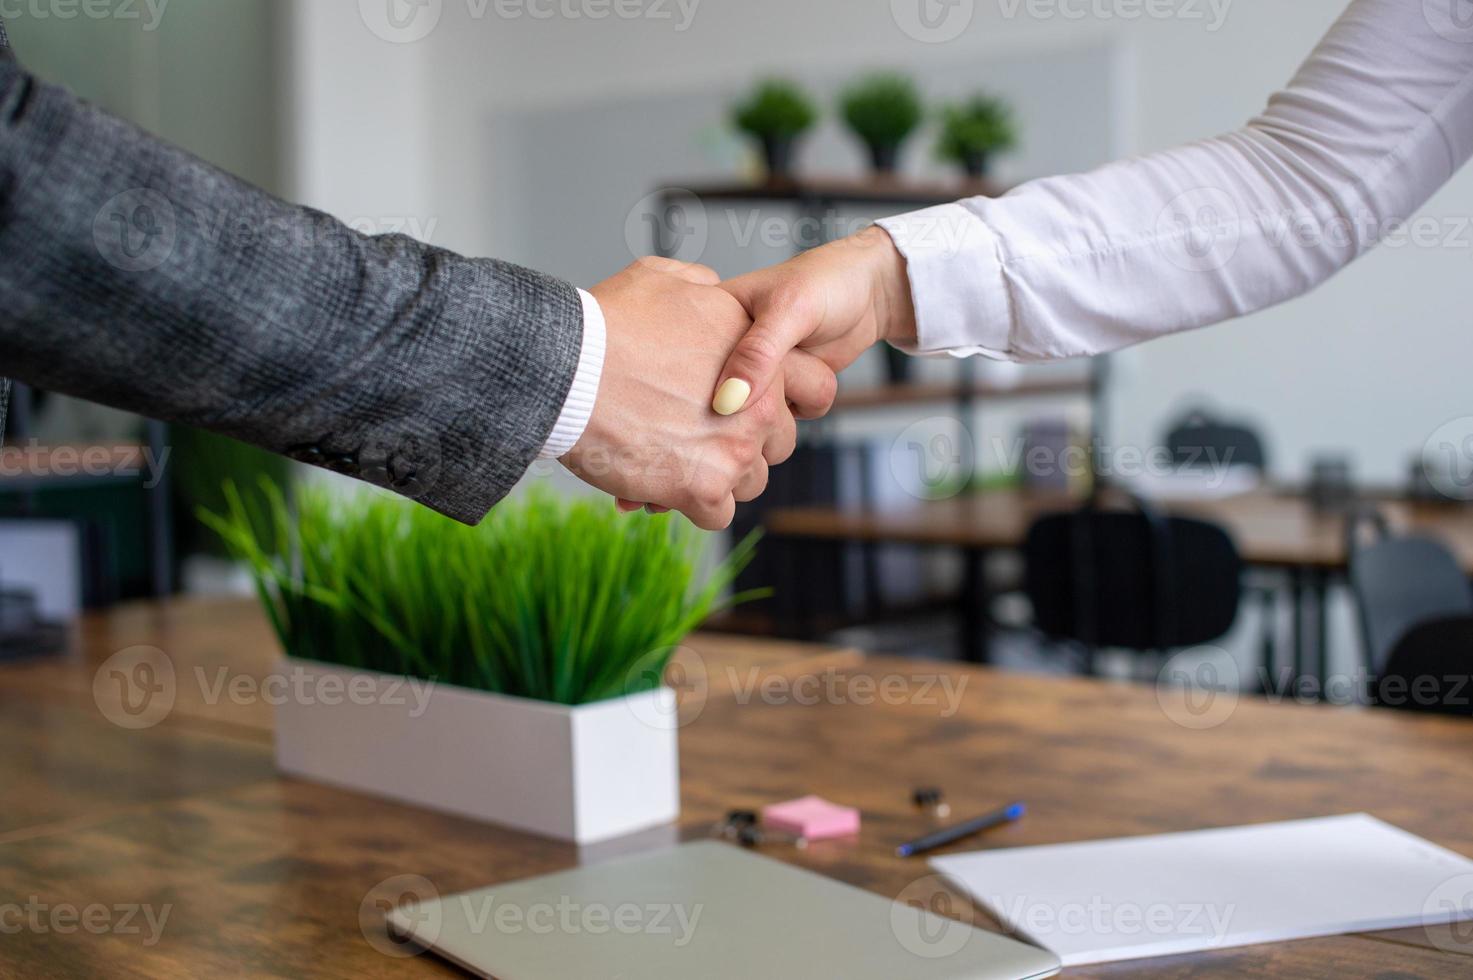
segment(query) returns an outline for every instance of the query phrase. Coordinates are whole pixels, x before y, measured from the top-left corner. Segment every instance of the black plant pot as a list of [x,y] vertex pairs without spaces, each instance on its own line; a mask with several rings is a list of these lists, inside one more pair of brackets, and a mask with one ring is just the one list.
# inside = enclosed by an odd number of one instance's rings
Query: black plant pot
[[868,148],[871,156],[872,166],[875,173],[889,176],[895,173],[897,165],[900,147],[896,144],[870,144]]
[[911,356],[887,344],[883,344],[886,366],[886,372],[890,383],[898,385],[906,383],[910,377]]
[[962,165],[967,178],[974,180],[979,180],[987,177],[990,169],[990,158],[988,152],[981,150],[965,150],[962,155]]
[[764,136],[761,141],[764,160],[769,179],[778,179],[791,177],[792,163],[797,141],[795,136]]

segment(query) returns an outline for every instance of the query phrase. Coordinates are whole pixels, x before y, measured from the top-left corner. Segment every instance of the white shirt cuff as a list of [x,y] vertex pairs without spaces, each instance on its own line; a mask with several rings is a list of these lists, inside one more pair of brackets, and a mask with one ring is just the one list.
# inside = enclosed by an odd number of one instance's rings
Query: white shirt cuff
[[557,459],[568,453],[580,439],[592,414],[600,382],[606,347],[606,328],[604,316],[596,298],[580,288],[578,292],[583,308],[583,326],[582,345],[574,378],[560,415],[545,445],[539,454],[539,459]]
[[906,260],[917,324],[917,344],[894,344],[908,353],[926,355],[944,353],[959,357],[978,355],[1001,360],[1011,360],[1012,312],[1002,271],[997,237],[979,217],[962,203],[952,203],[882,219],[876,223],[886,231]]

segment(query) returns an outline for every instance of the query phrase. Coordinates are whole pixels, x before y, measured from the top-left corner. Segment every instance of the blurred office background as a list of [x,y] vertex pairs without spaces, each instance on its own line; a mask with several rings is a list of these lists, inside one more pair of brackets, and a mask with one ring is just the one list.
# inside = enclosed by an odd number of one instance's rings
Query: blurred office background
[[[1223,0],[1167,4],[889,0],[628,0],[428,0],[176,0],[94,18],[55,2],[1,7],[19,57],[36,72],[280,195],[330,212],[363,231],[408,233],[449,249],[521,262],[588,287],[654,247],[653,226],[678,233],[664,244],[729,276],[781,260],[812,240],[808,216],[837,232],[963,186],[956,168],[935,158],[935,119],[907,142],[895,181],[878,181],[833,106],[844,85],[873,68],[907,74],[930,107],[985,91],[1013,107],[1021,141],[996,159],[988,179],[998,188],[1237,128],[1293,73],[1345,0]],[[1417,529],[1442,543],[1466,571],[1473,554],[1459,479],[1469,462],[1459,421],[1473,414],[1464,366],[1473,362],[1466,267],[1473,250],[1473,174],[1463,172],[1425,207],[1441,233],[1374,252],[1312,295],[1232,324],[1164,339],[1097,362],[1021,367],[926,360],[897,375],[876,350],[844,376],[842,402],[831,418],[807,427],[801,454],[740,525],[770,527],[753,579],[778,588],[776,599],[731,617],[726,628],[831,638],[914,655],[989,657],[1009,668],[1148,676],[1180,648],[1232,664],[1247,687],[1263,683],[1262,665],[1321,675],[1375,662],[1365,600],[1352,587],[1350,544]],[[30,469],[0,480],[0,584],[43,594],[48,617],[163,589],[220,590],[237,582],[190,514],[222,480],[284,465],[227,443],[35,392],[11,447],[41,459],[49,447],[146,444],[171,451],[158,489],[144,475],[82,481]],[[1028,534],[1038,516],[1076,507],[1089,474],[1018,473],[1020,450],[1091,446],[1153,510],[1187,515],[1224,531],[1234,555],[1209,568],[1217,539],[1176,538],[1186,594],[1162,593],[1165,572],[1144,531],[1102,527],[1096,540],[1129,575],[1138,549],[1141,586],[1081,601],[1088,570],[1048,580],[1048,537]],[[793,165],[808,193],[741,194],[763,174],[754,146],[731,126],[729,108],[761,78],[778,75],[802,84],[824,111]],[[1229,446],[1258,472],[1213,481],[1138,473],[1185,424],[1184,448]],[[1452,447],[1449,472],[1419,477],[1428,448]],[[1194,610],[1202,631],[1161,624],[1165,608]],[[543,469],[533,477],[579,493],[576,483]]]

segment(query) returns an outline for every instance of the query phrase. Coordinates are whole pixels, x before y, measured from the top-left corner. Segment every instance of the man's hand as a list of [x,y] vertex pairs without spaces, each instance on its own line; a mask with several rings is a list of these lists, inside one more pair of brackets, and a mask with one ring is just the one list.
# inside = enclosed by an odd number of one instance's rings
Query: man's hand
[[887,233],[878,226],[807,252],[787,262],[728,281],[721,286],[740,302],[754,321],[723,369],[714,405],[720,414],[733,414],[763,401],[790,351],[799,347],[818,357],[836,374],[881,340],[915,341],[915,314],[904,260]]
[[797,417],[815,417],[827,411],[837,387],[835,374],[815,357],[798,352],[777,370],[773,381],[740,418],[724,419],[712,412],[709,396],[726,360],[751,323],[738,301],[717,287],[719,276],[707,267],[647,257],[590,290],[602,309],[607,327],[607,346],[596,405],[581,439],[561,461],[581,479],[623,500],[680,510],[701,528],[720,529],[730,524],[736,501],[752,500],[766,488],[768,467],[786,460],[795,449]]

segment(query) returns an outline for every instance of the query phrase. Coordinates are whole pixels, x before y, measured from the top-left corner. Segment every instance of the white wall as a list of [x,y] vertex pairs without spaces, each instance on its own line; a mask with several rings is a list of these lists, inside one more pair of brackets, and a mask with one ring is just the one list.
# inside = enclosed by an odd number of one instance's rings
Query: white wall
[[30,70],[238,175],[273,190],[282,190],[283,158],[279,51],[283,34],[279,16],[286,0],[154,0],[150,3],[111,0],[86,6],[102,14],[88,17],[82,5],[8,2],[0,5],[18,57]]
[[[290,186],[295,199],[330,212],[362,230],[397,230],[400,220],[425,232],[417,236],[436,241],[431,215],[433,194],[430,159],[435,152],[458,152],[455,142],[436,148],[427,127],[437,97],[421,82],[429,49],[417,44],[395,44],[375,36],[365,26],[357,1],[290,0],[288,47],[290,89],[282,110],[289,119]],[[381,7],[402,0],[382,0]]]

